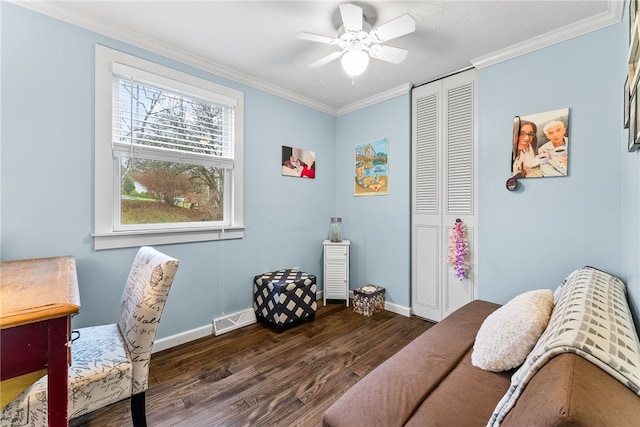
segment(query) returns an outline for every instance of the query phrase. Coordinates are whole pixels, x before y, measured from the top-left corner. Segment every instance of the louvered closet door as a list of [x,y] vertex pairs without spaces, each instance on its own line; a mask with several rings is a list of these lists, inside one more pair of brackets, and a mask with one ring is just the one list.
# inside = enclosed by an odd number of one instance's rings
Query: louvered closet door
[[[412,310],[414,314],[432,320],[439,321],[458,308],[475,298],[476,234],[476,166],[475,77],[477,73],[473,70],[414,89],[412,95],[412,276]],[[468,277],[460,281],[447,261],[450,230],[458,217],[466,224],[470,248],[470,268]]]

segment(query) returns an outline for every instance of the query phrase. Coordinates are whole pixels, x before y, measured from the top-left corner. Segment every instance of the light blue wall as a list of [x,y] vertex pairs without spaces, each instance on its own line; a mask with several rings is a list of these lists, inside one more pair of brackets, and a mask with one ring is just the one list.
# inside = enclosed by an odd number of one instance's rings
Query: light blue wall
[[[1,256],[3,260],[70,254],[76,257],[82,304],[80,315],[73,320],[76,327],[116,321],[122,289],[136,248],[94,251],[91,235],[93,230],[94,44],[99,43],[244,91],[245,97],[245,239],[232,241],[165,245],[158,248],[182,261],[157,335],[161,338],[211,324],[211,318],[251,307],[253,275],[273,269],[297,266],[322,278],[322,240],[326,237],[329,219],[333,214],[335,179],[335,117],[206,73],[11,4],[1,1],[2,54],[1,205]],[[281,145],[287,145],[315,151],[317,159],[317,179],[311,180],[280,176]]]
[[[630,305],[635,316],[636,327],[640,332],[640,261],[640,211],[640,150],[630,153],[623,149],[621,153],[622,167],[622,213],[621,217],[622,237],[622,250],[623,276],[626,282],[629,295]],[[625,14],[622,24],[621,34],[619,43],[626,50],[629,45],[629,35],[627,30],[629,23],[628,8],[625,8]],[[626,78],[627,57],[623,54],[622,62],[622,79]],[[623,131],[623,140],[627,139],[628,131]]]
[[[352,240],[351,289],[369,282],[387,287],[387,301],[405,307],[410,305],[410,95],[404,95],[336,118],[47,17],[6,2],[0,2],[2,71],[0,256],[1,260],[68,254],[76,256],[83,305],[74,327],[115,321],[120,296],[135,248],[94,252],[91,234],[93,226],[93,49],[96,42],[242,90],[245,94],[245,238],[241,240],[161,246],[162,250],[182,260],[157,336],[165,337],[209,324],[213,317],[250,308],[252,275],[278,267],[297,266],[322,278],[322,240],[326,237],[330,216],[342,216],[345,237]],[[625,152],[626,133],[621,130],[622,98],[627,48],[627,21],[479,71],[479,298],[503,303],[521,291],[543,287],[553,288],[572,270],[588,263],[622,277],[627,283],[636,319],[640,305],[640,189],[639,154]],[[510,193],[504,187],[509,171],[510,140],[512,117],[566,107],[571,108],[571,147],[569,177],[521,180],[522,191]],[[354,146],[383,138],[389,139],[390,178],[389,195],[373,197],[353,197]],[[280,145],[289,145],[316,151],[318,167],[315,181],[280,176]]]
[[[590,265],[624,278],[622,242],[630,239],[621,225],[623,200],[622,183],[623,177],[622,158],[628,158],[622,126],[622,90],[624,83],[624,65],[627,51],[622,40],[626,25],[622,23],[480,70],[479,75],[480,148],[479,158],[479,297],[502,303],[524,290],[540,288],[555,289],[566,275],[578,267]],[[570,155],[568,177],[520,180],[521,191],[510,192],[505,189],[505,182],[510,174],[509,162],[513,117],[564,108],[570,108]],[[634,243],[627,248],[630,256],[638,257],[637,226]],[[637,185],[636,194],[627,203],[637,204]],[[631,283],[637,296],[637,279]],[[637,172],[627,171],[628,175],[637,177]]]
[[[409,93],[337,118],[336,155],[336,215],[343,218],[345,237],[351,240],[351,265],[350,284],[351,290],[370,283],[386,287],[386,301],[405,307],[410,307],[410,170],[411,106]],[[356,145],[375,141],[387,138],[389,150],[389,186],[387,195],[354,197],[355,172],[354,161]]]

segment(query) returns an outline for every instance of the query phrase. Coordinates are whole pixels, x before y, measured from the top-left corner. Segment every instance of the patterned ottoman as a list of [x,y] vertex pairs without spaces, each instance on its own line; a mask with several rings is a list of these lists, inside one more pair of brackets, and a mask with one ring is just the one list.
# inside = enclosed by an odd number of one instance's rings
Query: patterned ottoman
[[287,324],[303,319],[314,320],[317,307],[316,298],[316,276],[297,270],[286,269],[261,274],[254,277],[254,301],[253,306],[257,318],[267,320],[279,328]]

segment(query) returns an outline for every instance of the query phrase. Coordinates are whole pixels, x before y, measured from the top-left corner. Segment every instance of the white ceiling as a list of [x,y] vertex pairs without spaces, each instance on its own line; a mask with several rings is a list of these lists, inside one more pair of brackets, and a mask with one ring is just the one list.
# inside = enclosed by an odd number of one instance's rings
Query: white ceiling
[[372,59],[368,69],[352,83],[336,60],[318,69],[307,68],[309,64],[333,52],[336,47],[298,39],[296,33],[303,31],[334,37],[340,24],[339,1],[86,1],[15,1],[24,6],[235,80],[334,114],[347,111],[370,100],[408,88],[410,84],[424,83],[473,65],[480,67],[621,21],[624,0],[512,1],[357,1],[351,2],[363,8],[369,22],[374,26],[383,24],[408,12],[416,21],[416,32],[384,44],[410,50],[407,58],[400,66]]

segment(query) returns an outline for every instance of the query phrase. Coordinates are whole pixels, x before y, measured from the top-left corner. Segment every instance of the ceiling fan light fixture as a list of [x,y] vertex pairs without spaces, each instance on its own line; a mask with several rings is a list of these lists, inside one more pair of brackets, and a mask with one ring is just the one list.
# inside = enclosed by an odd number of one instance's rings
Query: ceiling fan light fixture
[[361,50],[353,50],[347,52],[342,56],[341,60],[341,64],[344,70],[348,75],[353,77],[357,76],[361,74],[365,71],[368,66],[369,62],[369,55],[365,52]]
[[362,7],[349,3],[344,3],[339,5],[340,14],[342,19],[342,25],[338,29],[338,36],[334,38],[316,34],[304,32],[298,33],[298,38],[315,42],[336,46],[340,49],[309,65],[310,68],[317,68],[337,59],[341,58],[342,67],[348,76],[352,77],[352,82],[367,69],[370,58],[395,64],[399,64],[405,60],[408,54],[406,49],[397,48],[381,44],[393,39],[406,35],[415,31],[416,27],[416,22],[409,14],[405,14],[373,29],[372,24],[368,22]]

